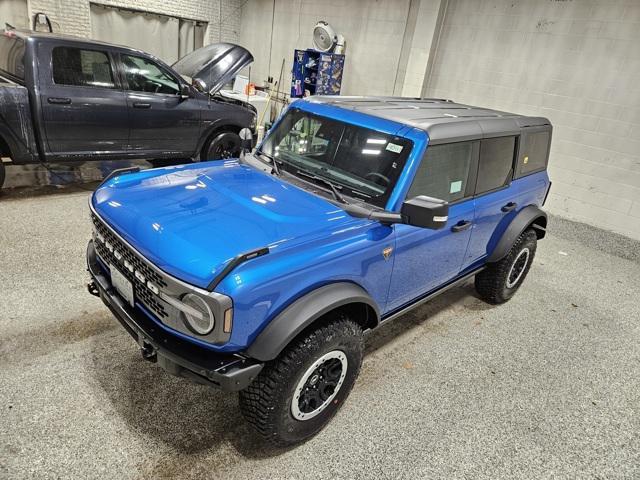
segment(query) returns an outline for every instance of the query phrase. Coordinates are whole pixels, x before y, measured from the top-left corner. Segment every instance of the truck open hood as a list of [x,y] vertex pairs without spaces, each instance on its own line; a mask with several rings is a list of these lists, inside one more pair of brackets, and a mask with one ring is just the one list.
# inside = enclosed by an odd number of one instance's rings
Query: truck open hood
[[205,288],[230,260],[241,254],[269,246],[273,255],[291,246],[331,237],[332,233],[344,229],[346,225],[361,222],[330,202],[268,174],[234,161],[212,162],[149,170],[117,177],[100,187],[91,199],[95,212],[143,255],[164,271],[191,284]]
[[215,93],[244,67],[253,62],[254,58],[248,50],[238,45],[227,43],[218,43],[205,46],[194,51],[185,56],[171,66],[180,75],[203,81],[209,93]]

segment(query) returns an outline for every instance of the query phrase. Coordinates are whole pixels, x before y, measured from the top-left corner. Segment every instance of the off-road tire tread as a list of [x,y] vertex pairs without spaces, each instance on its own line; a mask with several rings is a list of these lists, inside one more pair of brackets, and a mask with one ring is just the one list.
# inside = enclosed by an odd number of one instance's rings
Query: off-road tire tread
[[[343,316],[325,324],[317,329],[310,332],[289,346],[274,360],[268,363],[252,383],[245,389],[239,392],[239,399],[240,409],[244,417],[258,432],[263,438],[275,446],[280,447],[288,446],[290,442],[282,440],[279,435],[273,417],[269,414],[279,388],[286,387],[286,382],[280,381],[295,374],[301,365],[308,357],[311,345],[319,346],[320,340],[328,335],[359,335],[362,342],[362,327],[354,321]],[[355,372],[357,378],[360,368],[359,363]],[[352,386],[344,385],[348,393]]]
[[515,292],[520,286],[527,275],[535,255],[535,247],[537,240],[535,230],[528,228],[518,238],[506,256],[498,262],[487,264],[486,268],[475,276],[475,287],[477,292],[482,299],[491,304],[500,304],[505,302],[512,297],[504,297],[504,290],[508,273],[516,255],[521,251],[523,244],[533,242],[533,246],[528,264],[518,284],[513,290]]

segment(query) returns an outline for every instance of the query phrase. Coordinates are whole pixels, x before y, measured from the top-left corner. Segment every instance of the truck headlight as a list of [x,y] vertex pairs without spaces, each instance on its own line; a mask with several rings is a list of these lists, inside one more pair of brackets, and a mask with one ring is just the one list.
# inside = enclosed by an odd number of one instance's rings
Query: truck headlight
[[195,294],[189,293],[182,298],[182,303],[189,308],[181,311],[181,316],[185,326],[195,333],[201,335],[207,335],[212,331],[215,325],[215,318],[208,304],[199,296]]

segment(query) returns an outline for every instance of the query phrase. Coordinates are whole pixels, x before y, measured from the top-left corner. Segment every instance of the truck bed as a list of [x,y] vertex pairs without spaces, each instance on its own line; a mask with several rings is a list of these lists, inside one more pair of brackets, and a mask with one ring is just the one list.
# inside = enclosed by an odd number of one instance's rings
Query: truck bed
[[37,148],[32,121],[28,92],[27,88],[0,76],[0,128],[10,135],[4,136],[14,143],[9,145],[14,156],[13,161],[18,162],[24,161],[29,156],[37,157]]

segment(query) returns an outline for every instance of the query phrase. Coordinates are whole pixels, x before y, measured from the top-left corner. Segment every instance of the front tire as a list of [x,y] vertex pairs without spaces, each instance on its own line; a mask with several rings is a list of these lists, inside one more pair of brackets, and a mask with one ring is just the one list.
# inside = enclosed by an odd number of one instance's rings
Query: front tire
[[203,150],[202,161],[227,159],[228,158],[236,158],[240,156],[242,142],[238,134],[228,131],[216,133],[207,144]]
[[268,364],[250,386],[240,392],[240,407],[244,416],[263,438],[280,447],[296,444],[311,438],[326,426],[348,396],[360,371],[364,347],[362,328],[356,323],[343,315],[320,327],[307,333],[290,345],[274,360]]
[[5,179],[5,167],[3,162],[2,161],[1,156],[0,159],[0,189],[1,189],[4,183]]
[[527,229],[518,238],[506,256],[500,261],[488,264],[486,268],[475,277],[475,288],[482,299],[492,304],[499,304],[508,301],[515,293],[523,282],[531,266],[535,255],[537,244],[537,234],[531,229]]

